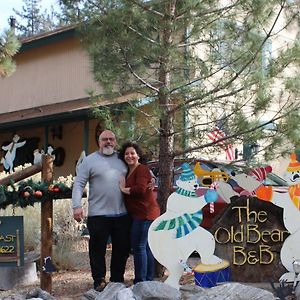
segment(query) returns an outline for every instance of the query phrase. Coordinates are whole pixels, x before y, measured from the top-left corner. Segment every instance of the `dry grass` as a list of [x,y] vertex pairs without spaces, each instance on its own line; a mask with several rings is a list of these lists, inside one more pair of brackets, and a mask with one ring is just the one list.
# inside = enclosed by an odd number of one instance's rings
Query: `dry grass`
[[[80,225],[73,218],[73,214],[71,206],[71,199],[65,199],[63,200],[55,200],[53,206],[53,260],[56,266],[60,270],[74,270],[76,267],[76,256],[69,254],[78,250],[78,245],[85,245],[81,242],[80,231]],[[23,216],[24,224],[24,246],[25,252],[32,251],[40,252],[41,242],[41,207],[40,203],[36,203],[34,207],[29,206],[23,209],[21,208],[13,208],[10,206],[5,209],[0,211],[0,216]]]

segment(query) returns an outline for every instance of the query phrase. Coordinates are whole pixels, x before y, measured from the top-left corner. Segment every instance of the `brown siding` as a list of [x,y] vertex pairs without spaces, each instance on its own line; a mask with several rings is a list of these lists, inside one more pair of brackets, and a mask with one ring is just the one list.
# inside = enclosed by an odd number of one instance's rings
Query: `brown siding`
[[15,57],[17,64],[17,71],[10,77],[0,80],[0,88],[1,92],[0,97],[1,113],[11,112],[24,109],[72,100],[80,99],[88,97],[86,90],[89,89],[100,91],[93,79],[90,69],[88,57],[84,51],[80,46],[79,41],[74,38],[67,38],[62,41],[30,49],[20,53]]

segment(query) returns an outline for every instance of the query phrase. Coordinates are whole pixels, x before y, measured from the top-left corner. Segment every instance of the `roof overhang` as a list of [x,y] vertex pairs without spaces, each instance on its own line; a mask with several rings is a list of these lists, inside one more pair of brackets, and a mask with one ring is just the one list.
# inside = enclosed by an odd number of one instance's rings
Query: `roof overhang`
[[78,25],[74,24],[76,25],[71,25],[62,27],[51,31],[39,34],[21,39],[21,44],[22,44],[19,52],[23,52],[30,49],[35,48],[42,46],[62,40],[63,40],[70,37],[74,37],[76,33],[75,32]]
[[84,119],[89,117],[91,111],[92,105],[89,99],[80,99],[61,103],[57,103],[43,106],[33,107],[33,108],[16,111],[2,114],[0,114],[0,131],[4,131],[15,130],[19,128],[24,128],[25,125],[26,128],[36,126],[38,123],[40,127],[41,126],[53,123],[59,121],[70,121],[78,119]]
[[[0,114],[0,132],[15,131],[15,130],[33,127],[50,125],[59,122],[63,123],[73,121],[90,119],[94,118],[92,114],[92,108],[96,105],[92,103],[90,98],[83,99],[80,99],[40,106],[22,110]],[[96,106],[103,106],[122,103],[139,98],[140,94],[134,93],[133,94],[120,96],[113,99],[102,100]]]

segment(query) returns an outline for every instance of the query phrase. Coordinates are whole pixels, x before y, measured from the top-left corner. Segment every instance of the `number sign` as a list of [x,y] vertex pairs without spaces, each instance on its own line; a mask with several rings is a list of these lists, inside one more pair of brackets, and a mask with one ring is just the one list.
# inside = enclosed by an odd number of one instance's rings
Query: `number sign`
[[6,217],[1,216],[0,219],[0,267],[7,266],[11,267],[20,266],[24,266],[24,235],[23,216],[10,216],[12,217],[4,216]]

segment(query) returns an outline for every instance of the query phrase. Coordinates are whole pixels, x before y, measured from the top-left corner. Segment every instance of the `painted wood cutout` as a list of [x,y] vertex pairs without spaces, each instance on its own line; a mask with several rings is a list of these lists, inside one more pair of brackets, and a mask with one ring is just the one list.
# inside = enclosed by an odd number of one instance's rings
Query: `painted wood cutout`
[[[283,243],[280,254],[281,262],[288,272],[282,275],[279,280],[282,282],[293,282],[295,277],[295,273],[293,269],[293,263],[296,259],[300,259],[300,211],[299,213],[300,205],[300,162],[297,160],[295,152],[290,157],[290,161],[285,174],[285,178],[289,186],[288,192],[275,192],[271,186],[262,186],[256,191],[256,195],[260,200],[269,201],[275,205],[283,208],[283,221],[286,228],[290,234]],[[300,281],[300,274],[296,280]]]
[[[200,255],[201,263],[194,268],[194,272],[208,270],[207,272],[223,270],[229,266],[228,262],[218,257],[214,254],[215,250],[215,240],[212,234],[204,228],[200,226],[202,219],[202,210],[205,205],[216,202],[219,194],[227,203],[230,203],[230,198],[234,196],[239,196],[242,192],[248,195],[254,194],[256,190],[262,185],[262,180],[266,178],[266,174],[271,170],[270,168],[253,170],[250,174],[233,174],[229,175],[217,169],[210,171],[204,171],[198,163],[196,164],[193,172],[187,163],[182,164],[182,173],[176,183],[177,187],[176,191],[169,196],[167,203],[166,212],[156,219],[153,222],[149,229],[148,239],[151,250],[157,261],[168,269],[169,275],[165,282],[166,283],[178,289],[179,287],[179,281],[183,271],[187,269],[186,262],[189,256],[195,251]],[[214,189],[208,189],[205,194],[199,189],[198,180],[203,180],[202,176],[210,176],[214,183]],[[240,193],[233,188],[232,184],[238,185]]]
[[218,200],[213,194],[217,192],[213,191],[200,197],[196,193],[198,186],[197,178],[186,162],[182,166],[183,171],[176,183],[177,187],[176,191],[169,196],[167,203],[166,212],[156,219],[153,222],[149,229],[148,239],[151,250],[157,261],[168,269],[169,275],[165,282],[166,283],[178,289],[180,288],[179,281],[184,269],[184,263],[195,250],[199,253],[202,264],[217,265],[224,267],[222,259],[214,255],[215,247],[215,240],[212,234],[205,229],[199,226],[203,218],[202,209],[206,204]]
[[2,157],[1,162],[6,170],[7,170],[11,173],[13,172],[14,162],[16,156],[16,152],[17,148],[19,148],[25,145],[26,141],[19,142],[20,138],[20,136],[16,134],[15,134],[12,141],[9,145],[5,146],[2,146],[2,150],[7,151],[4,157]]

